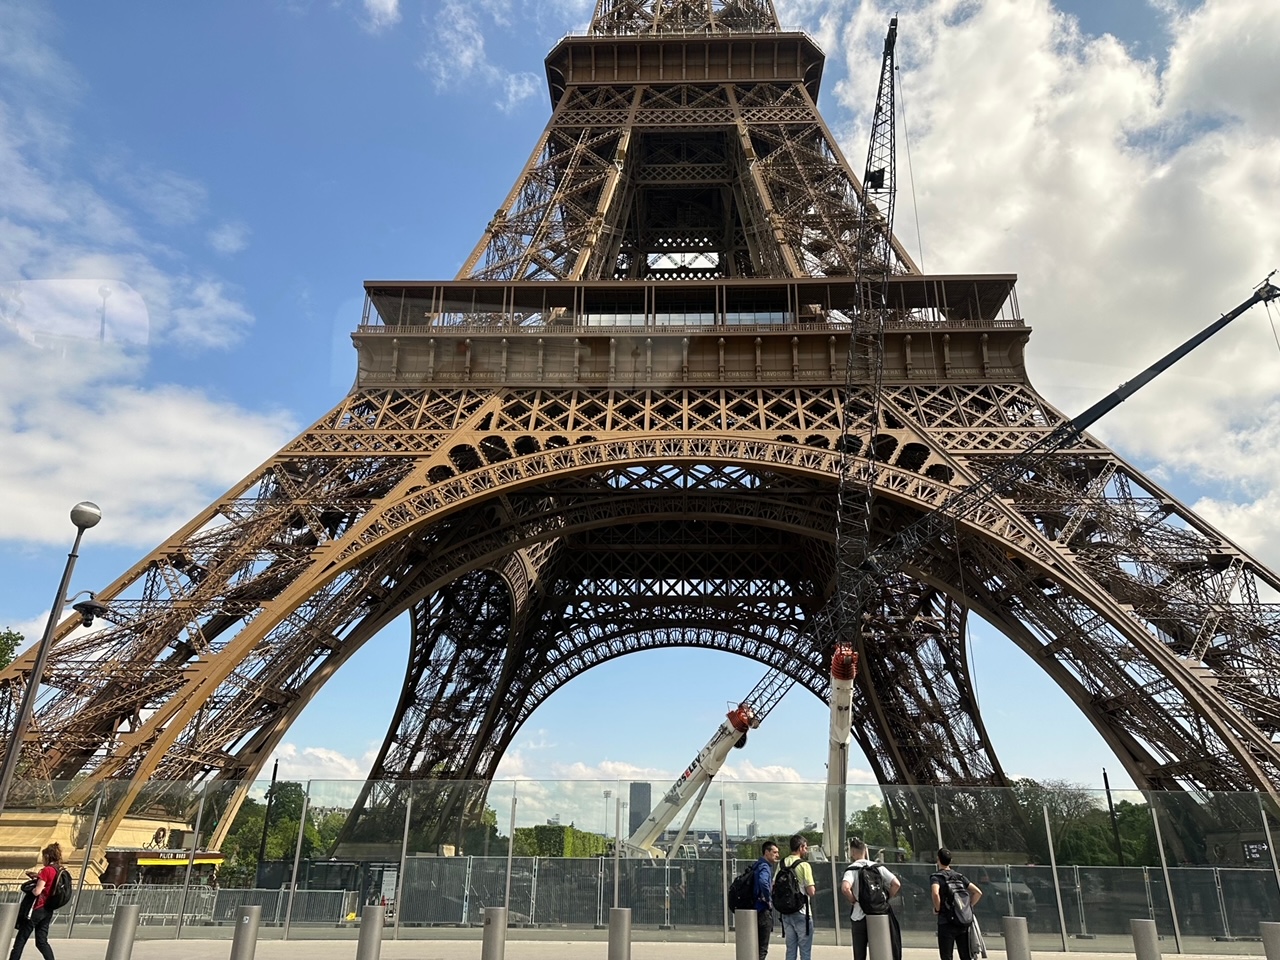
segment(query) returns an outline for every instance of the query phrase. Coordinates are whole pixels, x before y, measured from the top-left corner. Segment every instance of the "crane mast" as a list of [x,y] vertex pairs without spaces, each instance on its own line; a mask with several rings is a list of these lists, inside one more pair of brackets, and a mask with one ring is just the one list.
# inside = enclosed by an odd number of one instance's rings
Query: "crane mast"
[[[862,185],[862,201],[859,225],[858,308],[854,317],[846,365],[845,402],[838,445],[841,456],[836,521],[836,622],[822,646],[838,638],[831,660],[830,711],[831,715],[826,802],[824,806],[824,839],[832,858],[839,855],[841,843],[832,843],[832,837],[842,837],[846,820],[845,804],[853,681],[863,641],[863,607],[858,604],[854,587],[870,547],[877,463],[875,456],[882,419],[885,329],[888,310],[888,284],[894,266],[893,229],[896,195],[895,61],[897,18],[891,18],[883,47],[881,68]],[[854,434],[861,419],[853,402],[865,385],[870,407],[866,412],[867,435],[863,449]]]
[[[814,638],[824,646],[834,645],[831,661],[830,711],[831,715],[825,812],[827,837],[843,831],[853,689],[859,655],[853,643],[833,641],[847,632],[857,633],[860,619],[853,614],[851,589],[869,549],[876,473],[872,457],[859,461],[854,437],[860,418],[850,404],[858,385],[870,384],[867,453],[875,449],[880,425],[887,290],[895,255],[892,230],[896,195],[895,118],[895,57],[897,17],[891,18],[886,36],[862,188],[862,205],[859,219],[858,306],[851,323],[845,390],[846,404],[838,446],[841,456],[836,525],[837,619],[838,632],[814,632]],[[759,726],[796,681],[784,673],[770,672],[729,715],[643,823],[624,843],[632,854],[656,856],[656,843],[682,808],[694,801],[672,848],[678,847],[710,784],[734,748],[744,745],[747,731]]]

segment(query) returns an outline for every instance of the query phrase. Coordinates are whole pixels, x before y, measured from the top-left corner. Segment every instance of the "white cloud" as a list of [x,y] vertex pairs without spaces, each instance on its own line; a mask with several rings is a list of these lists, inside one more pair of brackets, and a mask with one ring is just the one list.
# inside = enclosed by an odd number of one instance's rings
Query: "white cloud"
[[379,745],[373,743],[361,758],[352,758],[334,750],[322,747],[300,746],[291,742],[281,742],[264,766],[264,770],[270,769],[273,761],[279,760],[279,778],[295,781],[364,781],[376,758]]
[[0,541],[61,544],[66,538],[68,505],[87,498],[102,506],[105,518],[92,534],[97,542],[150,547],[180,526],[294,434],[296,426],[288,415],[253,413],[178,386],[143,387],[138,382],[140,363],[109,343],[69,341],[55,348],[43,349],[0,333],[0,411],[0,487],[11,507],[0,515]]
[[209,244],[214,251],[223,255],[231,255],[241,252],[249,246],[250,227],[242,223],[225,222],[209,231],[207,237]]
[[366,26],[372,31],[376,32],[394,25],[400,21],[401,15],[399,4],[399,0],[362,0],[366,21]]
[[1172,50],[1166,81],[1169,107],[1203,113],[1231,115],[1270,137],[1280,134],[1280,70],[1276,70],[1276,39],[1280,32],[1280,5],[1269,3],[1222,2],[1218,0],[1176,18],[1178,39]]
[[500,80],[500,72],[488,61],[485,50],[485,38],[478,19],[469,7],[455,0],[447,0],[430,23],[430,43],[422,62],[423,66],[433,77],[438,88],[446,88],[460,85],[477,76],[489,82]]
[[593,5],[585,0],[577,0],[556,6],[511,0],[484,0],[478,3],[464,3],[459,0],[448,0],[427,20],[428,38],[426,50],[419,64],[432,77],[437,89],[472,89],[477,83],[500,92],[495,105],[506,114],[542,91],[544,82],[536,73],[520,70],[510,70],[494,62],[489,53],[488,34],[505,35],[518,31],[525,37],[532,31],[553,36],[570,28],[583,28]]
[[498,102],[499,109],[506,113],[510,113],[522,102],[538,94],[542,87],[542,82],[535,74],[529,73],[506,74],[503,79],[504,98]]
[[144,164],[139,164],[126,157],[114,157],[99,164],[100,176],[113,184],[140,209],[162,226],[178,226],[193,223],[204,213],[208,199],[208,191],[202,183],[173,171],[153,169]]
[[[1267,0],[1209,0],[1191,13],[1165,12],[1172,42],[1167,64],[1135,58],[1114,38],[1085,36],[1076,21],[1042,0],[926,0],[901,10],[899,60],[909,104],[912,161],[929,272],[1018,272],[1021,308],[1036,332],[1026,351],[1034,383],[1068,413],[1079,411],[1243,298],[1280,259],[1280,114],[1274,109],[1280,84],[1280,57],[1272,56],[1280,8]],[[1211,507],[1229,535],[1258,540],[1246,523],[1274,502],[1278,486],[1275,457],[1280,404],[1280,361],[1261,307],[1099,423],[1095,432],[1155,474],[1214,488]],[[848,154],[859,168],[889,9],[867,4],[792,4],[811,21],[837,10],[849,18],[833,51],[836,98],[856,116],[843,135]],[[914,228],[904,154],[900,159],[898,235],[914,250]]]

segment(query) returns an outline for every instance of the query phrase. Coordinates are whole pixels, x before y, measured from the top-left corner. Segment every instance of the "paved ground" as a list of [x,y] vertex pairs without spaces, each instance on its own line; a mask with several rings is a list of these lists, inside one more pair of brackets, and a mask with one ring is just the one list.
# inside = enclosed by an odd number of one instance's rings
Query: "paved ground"
[[[309,930],[306,937],[281,942],[278,930],[265,930],[256,950],[255,960],[354,960],[357,949],[353,931],[344,939],[312,938],[315,934],[334,931]],[[229,960],[231,939],[172,939],[172,930],[165,939],[147,937],[163,928],[141,929],[132,954],[133,960]],[[480,936],[464,939],[433,937],[393,940],[388,929],[380,951],[383,960],[481,960]],[[605,960],[608,946],[604,940],[560,939],[507,939],[505,960]],[[632,945],[632,960],[734,960],[734,944],[691,941],[636,941]],[[55,939],[51,941],[58,960],[100,960],[106,955],[105,939]],[[1089,960],[1133,960],[1132,945],[1114,937],[1115,943],[1090,942],[1088,952],[1072,947]],[[1213,953],[1189,953],[1181,956],[1192,958],[1222,956],[1224,952],[1262,954],[1261,943],[1247,942],[1188,944],[1188,949],[1201,948]],[[851,949],[830,944],[815,944],[812,960],[849,960]],[[938,952],[923,944],[906,947],[904,960],[935,960]],[[1050,949],[1033,943],[1033,957],[1063,956],[1059,940]],[[770,960],[785,960],[785,949],[780,939],[773,942]],[[998,942],[989,945],[991,960],[1006,960]],[[40,960],[31,943],[25,953],[29,960]],[[1163,944],[1166,956],[1175,956],[1172,942]],[[1092,952],[1103,947],[1117,952]]]
[[[383,941],[381,955],[384,960],[481,960],[481,943],[477,940],[429,940]],[[229,960],[231,944],[228,940],[183,940],[140,940],[135,943],[132,960]],[[354,960],[357,944],[351,940],[267,941],[259,942],[254,960]],[[507,942],[506,960],[604,960],[608,946],[603,942],[518,940]],[[734,944],[651,942],[634,942],[631,960],[734,960]],[[58,960],[102,960],[107,944],[101,940],[56,940],[51,941]],[[850,948],[815,944],[812,960],[849,960]],[[937,960],[937,951],[919,947],[904,950],[904,960]],[[1131,953],[1088,953],[1089,960],[1133,960]],[[785,951],[778,942],[769,957],[784,960]],[[31,943],[25,951],[30,960],[40,960]],[[991,960],[1006,960],[1003,951],[991,950]],[[1202,955],[1184,954],[1188,958]]]

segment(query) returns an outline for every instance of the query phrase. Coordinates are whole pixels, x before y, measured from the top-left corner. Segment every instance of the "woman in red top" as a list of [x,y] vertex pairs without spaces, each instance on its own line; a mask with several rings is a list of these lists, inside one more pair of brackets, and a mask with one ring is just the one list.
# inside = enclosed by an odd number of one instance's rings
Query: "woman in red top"
[[28,876],[36,882],[20,907],[10,960],[19,960],[27,941],[34,930],[37,949],[45,960],[56,960],[48,939],[49,927],[54,911],[46,908],[46,902],[58,877],[62,853],[60,844],[52,843],[41,851],[44,866],[38,871],[27,871]]

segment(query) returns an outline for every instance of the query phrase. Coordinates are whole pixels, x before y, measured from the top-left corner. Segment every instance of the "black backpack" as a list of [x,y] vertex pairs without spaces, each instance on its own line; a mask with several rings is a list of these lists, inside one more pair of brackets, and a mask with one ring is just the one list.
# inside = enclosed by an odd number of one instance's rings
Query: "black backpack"
[[858,878],[859,882],[858,902],[866,916],[890,914],[889,898],[879,866],[874,864],[861,866]]
[[742,909],[751,909],[755,908],[754,883],[754,864],[744,871],[730,884],[728,892],[728,905],[731,911]]
[[65,868],[59,867],[57,876],[46,898],[44,908],[50,910],[56,910],[66,905],[72,899],[73,887],[71,875]]
[[951,872],[946,875],[946,898],[949,903],[950,916],[958,924],[967,926],[972,923],[974,918],[967,880],[963,875]]
[[795,914],[803,910],[807,899],[800,888],[800,883],[796,871],[797,862],[789,866],[784,863],[779,869],[774,881],[772,897],[774,907],[780,914],[789,915]]

